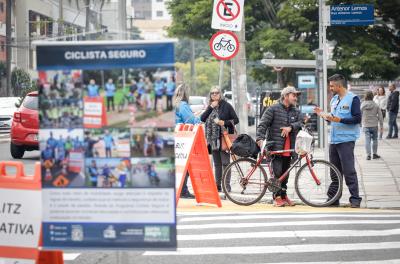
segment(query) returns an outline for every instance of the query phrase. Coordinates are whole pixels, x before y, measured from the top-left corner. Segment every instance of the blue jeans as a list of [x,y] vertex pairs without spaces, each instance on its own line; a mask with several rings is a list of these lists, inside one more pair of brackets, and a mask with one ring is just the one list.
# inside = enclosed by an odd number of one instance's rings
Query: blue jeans
[[373,154],[377,154],[378,142],[378,127],[364,127],[363,130],[365,134],[365,142],[366,152],[368,156],[371,156],[371,141],[372,143],[372,152]]
[[389,128],[388,137],[397,137],[398,135],[398,131],[397,120],[397,113],[389,111]]

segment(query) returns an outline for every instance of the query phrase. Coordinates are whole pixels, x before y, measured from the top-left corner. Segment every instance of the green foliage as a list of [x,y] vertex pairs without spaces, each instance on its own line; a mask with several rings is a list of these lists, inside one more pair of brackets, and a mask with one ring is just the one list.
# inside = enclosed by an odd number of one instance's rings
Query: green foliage
[[30,76],[24,69],[20,68],[14,68],[11,74],[11,85],[13,90],[13,94],[16,96],[20,96],[20,95],[24,94],[24,90],[32,88],[31,87],[31,78]]
[[[216,59],[207,60],[203,58],[197,58],[195,64],[196,62],[196,90],[191,90],[191,95],[206,96],[210,90],[213,85],[218,85],[219,81],[219,69],[220,65],[219,61],[215,60]],[[177,71],[183,71],[183,78],[185,83],[190,84],[190,62],[185,63],[181,63],[177,62],[176,65]],[[230,76],[228,70],[225,70],[224,75],[223,89],[229,86]],[[225,69],[229,67],[225,65]]]
[[[190,61],[190,40],[188,39],[181,39],[175,46],[175,59],[177,62],[181,62],[185,63],[189,61]],[[211,59],[212,57],[209,46],[208,41],[204,40],[195,40],[195,56],[198,57],[202,57],[206,59]]]

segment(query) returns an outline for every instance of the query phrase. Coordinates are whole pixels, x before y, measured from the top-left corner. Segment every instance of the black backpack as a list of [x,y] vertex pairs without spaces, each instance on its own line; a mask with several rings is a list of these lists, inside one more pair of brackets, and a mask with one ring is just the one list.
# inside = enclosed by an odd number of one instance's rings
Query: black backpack
[[240,134],[233,143],[231,149],[232,153],[239,156],[244,157],[248,157],[257,158],[258,153],[260,152],[260,148],[259,147],[256,143],[249,135],[245,134]]

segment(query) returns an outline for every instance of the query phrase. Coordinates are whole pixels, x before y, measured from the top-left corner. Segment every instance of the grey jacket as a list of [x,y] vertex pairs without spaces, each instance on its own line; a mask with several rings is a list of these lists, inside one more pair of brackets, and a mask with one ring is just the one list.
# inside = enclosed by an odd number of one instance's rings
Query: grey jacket
[[383,120],[382,113],[378,105],[373,101],[363,101],[361,105],[362,119],[362,127],[378,127],[378,123],[380,127],[383,127]]
[[301,113],[297,108],[292,106],[288,108],[285,107],[281,101],[273,105],[266,110],[262,116],[260,123],[257,128],[257,140],[263,139],[262,140],[266,139],[269,141],[274,141],[276,142],[272,149],[273,150],[282,150],[284,146],[285,138],[281,136],[281,127],[286,127],[291,126],[292,130],[290,134],[291,148],[294,148],[295,141],[297,133],[301,128],[303,124],[303,117]]

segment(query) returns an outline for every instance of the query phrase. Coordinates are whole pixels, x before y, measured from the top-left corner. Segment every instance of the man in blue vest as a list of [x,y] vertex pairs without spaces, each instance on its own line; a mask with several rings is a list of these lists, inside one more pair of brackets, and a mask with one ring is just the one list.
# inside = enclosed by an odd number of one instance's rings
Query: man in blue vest
[[[334,96],[331,100],[330,104],[331,114],[322,113],[322,109],[317,107],[314,109],[315,113],[331,123],[329,154],[330,162],[336,166],[344,176],[345,181],[351,195],[349,200],[352,208],[359,208],[362,199],[359,195],[359,191],[357,175],[355,168],[354,153],[355,141],[359,138],[361,118],[360,101],[359,97],[351,92],[347,91],[345,77],[339,74],[335,74],[329,78],[329,87]],[[332,183],[327,193],[337,193],[332,189],[337,188],[336,183]],[[339,199],[332,205],[339,206]]]

